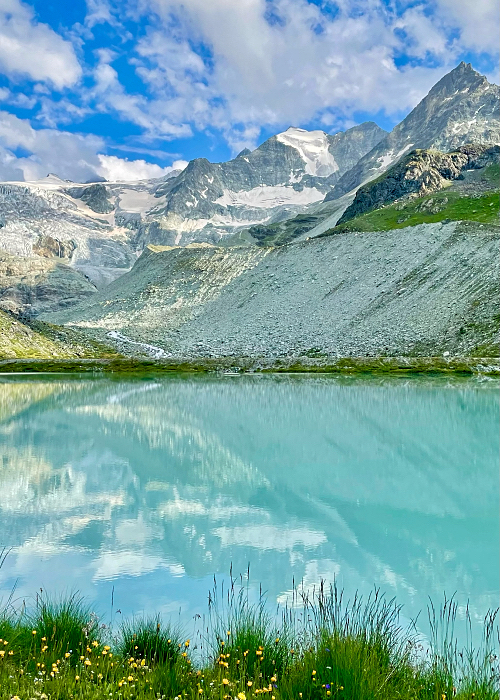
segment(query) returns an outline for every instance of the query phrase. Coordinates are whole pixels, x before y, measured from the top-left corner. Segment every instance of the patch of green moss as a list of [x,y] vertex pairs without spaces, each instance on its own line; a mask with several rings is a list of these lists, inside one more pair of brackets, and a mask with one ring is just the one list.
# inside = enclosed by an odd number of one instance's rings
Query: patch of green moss
[[[428,196],[386,206],[359,216],[326,232],[321,236],[328,236],[343,232],[360,231],[384,231],[394,229],[398,229],[425,223],[466,220],[486,224],[498,224],[500,211],[500,196],[498,191],[489,192],[480,196],[465,196],[458,192],[454,192],[447,189],[432,194]],[[489,166],[494,168],[499,166]]]

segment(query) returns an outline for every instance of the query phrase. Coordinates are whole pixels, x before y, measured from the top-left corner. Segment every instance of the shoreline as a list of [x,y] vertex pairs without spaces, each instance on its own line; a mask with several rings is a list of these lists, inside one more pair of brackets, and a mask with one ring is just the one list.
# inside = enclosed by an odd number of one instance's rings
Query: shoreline
[[269,358],[235,357],[229,356],[213,358],[202,357],[186,358],[151,359],[127,357],[107,358],[32,359],[22,358],[0,359],[0,374],[24,373],[139,373],[150,371],[161,373],[228,373],[234,374],[255,373],[362,374],[367,373],[398,375],[429,374],[448,375],[473,375],[500,376],[500,357],[347,357],[281,357]]

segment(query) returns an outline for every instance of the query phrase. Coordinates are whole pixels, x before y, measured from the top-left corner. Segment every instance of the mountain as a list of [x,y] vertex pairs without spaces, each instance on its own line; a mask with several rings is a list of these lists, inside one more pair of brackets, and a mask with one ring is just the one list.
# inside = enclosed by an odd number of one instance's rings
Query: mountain
[[356,163],[386,133],[374,123],[366,123],[334,135],[291,128],[267,141],[254,151],[246,151],[227,163],[211,163],[204,159],[196,159],[182,172],[177,171],[164,178],[133,182],[114,182],[78,184],[65,181],[52,174],[38,181],[0,183],[0,249],[23,258],[38,256],[62,262],[86,276],[97,286],[103,286],[130,269],[145,245],[152,243],[185,245],[192,241],[217,241],[255,223],[290,217],[314,202],[320,202],[339,177]]
[[148,246],[132,270],[89,299],[67,310],[41,316],[43,320],[80,329],[98,340],[116,344],[120,351],[131,355],[148,348],[157,357],[241,357],[264,358],[379,356],[461,354],[478,357],[477,352],[498,355],[498,315],[497,302],[500,276],[498,268],[499,227],[454,222],[446,224],[430,224],[379,233],[345,233],[274,248],[245,247],[224,248],[203,244],[185,247]]
[[424,99],[385,137],[349,171],[343,175],[327,195],[326,200],[336,199],[378,176],[405,154],[412,149],[436,149],[442,151],[450,151],[466,143],[500,144],[500,87],[489,83],[486,77],[475,71],[470,64],[462,62],[435,85]]
[[[453,181],[464,180],[470,176],[466,175],[473,171],[486,175],[493,169],[492,176],[498,173],[498,166],[500,162],[500,146],[487,146],[468,144],[448,153],[433,150],[417,149],[404,156],[380,177],[360,187],[357,191],[353,202],[344,212],[338,222],[340,225],[368,212],[378,209],[403,198],[407,200],[433,193],[450,186]],[[482,194],[498,192],[498,177],[495,182],[488,183],[488,178],[483,177],[481,191],[474,194]],[[478,205],[475,197],[470,205],[471,214]],[[495,213],[499,212],[497,207]]]
[[322,201],[325,195],[344,173],[348,170],[387,133],[371,121],[333,135],[291,127],[286,131],[270,138],[254,151],[245,150],[234,159],[223,163],[211,163],[203,158],[193,160],[178,177],[167,181],[156,190],[157,206],[151,210],[139,230],[138,239],[141,247],[149,243],[168,245],[184,245],[196,241],[219,242],[223,236],[256,224],[268,223],[289,218],[309,205]]
[[[19,260],[0,258],[0,307],[30,315],[78,302],[131,270],[139,256],[149,245],[176,246],[204,243],[227,247],[235,246],[260,247],[279,246],[328,233],[343,216],[344,225],[413,192],[420,194],[451,179],[448,160],[464,161],[463,147],[480,148],[500,143],[500,89],[464,62],[440,80],[414,110],[389,134],[370,121],[334,135],[292,127],[272,137],[253,151],[246,149],[229,162],[212,163],[202,158],[192,160],[182,172],[172,172],[167,177],[136,182],[71,183],[51,174],[39,181],[0,183],[0,250]],[[475,220],[490,224],[496,202],[482,200],[480,213],[455,190],[453,202],[424,202],[430,211],[394,213],[381,225],[383,230],[398,228],[405,222],[438,221],[426,218],[438,206],[444,211],[442,218]],[[414,149],[427,152],[416,167],[408,168]],[[459,174],[470,180],[465,161]],[[460,155],[435,155],[434,151],[446,152],[455,151]],[[383,175],[400,161],[401,169]],[[33,266],[33,274],[26,274],[26,264]],[[356,195],[356,188],[371,182]],[[364,226],[373,226],[371,218]]]

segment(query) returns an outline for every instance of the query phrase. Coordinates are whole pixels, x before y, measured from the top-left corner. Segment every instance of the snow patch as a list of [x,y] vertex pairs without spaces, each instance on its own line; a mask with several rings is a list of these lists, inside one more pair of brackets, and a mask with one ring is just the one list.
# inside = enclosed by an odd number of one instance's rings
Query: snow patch
[[321,177],[326,177],[339,170],[339,167],[329,149],[329,144],[327,136],[323,131],[309,131],[302,129],[291,127],[286,131],[276,136],[277,140],[284,144],[297,150],[305,164],[305,172],[311,175]]
[[414,143],[410,143],[398,152],[395,154],[393,150],[388,151],[385,155],[378,159],[378,161],[380,164],[377,169],[379,170],[383,170],[387,169],[390,165],[398,160],[406,151],[410,150]]
[[133,189],[124,189],[119,196],[119,208],[123,211],[130,213],[137,213],[144,214],[151,209],[160,204],[160,200],[154,197],[154,195],[146,191],[140,191]]
[[223,206],[246,206],[260,208],[271,208],[289,204],[299,205],[306,204],[310,204],[324,199],[324,194],[315,188],[305,188],[301,191],[297,191],[291,187],[284,185],[277,186],[265,186],[257,187],[247,191],[243,190],[236,192],[229,190],[224,190],[223,195],[214,202]]

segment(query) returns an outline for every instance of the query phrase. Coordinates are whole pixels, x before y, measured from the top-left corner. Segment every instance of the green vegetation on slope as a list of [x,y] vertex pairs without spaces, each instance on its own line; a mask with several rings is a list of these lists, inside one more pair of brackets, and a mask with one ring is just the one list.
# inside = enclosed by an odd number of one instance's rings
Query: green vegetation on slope
[[118,631],[102,624],[81,599],[74,596],[54,602],[39,594],[34,609],[12,609],[12,603],[0,615],[0,700],[39,698],[47,700],[101,700],[108,697],[135,700],[166,698],[209,700],[255,700],[263,696],[275,700],[441,700],[454,697],[460,700],[496,700],[500,688],[498,660],[494,653],[496,613],[489,614],[485,620],[481,648],[460,653],[453,635],[457,606],[446,599],[439,615],[431,608],[431,645],[426,654],[415,633],[399,626],[400,607],[376,591],[366,599],[356,595],[347,603],[338,588],[321,586],[312,599],[304,592],[296,594],[298,607],[286,610],[279,622],[267,613],[262,599],[256,606],[248,603],[248,590],[231,588],[230,595],[217,594],[216,586],[209,600],[208,628],[192,642],[179,629],[163,624],[160,618],[136,619],[124,623]]
[[258,246],[280,246],[288,244],[300,236],[306,233],[316,226],[321,220],[322,216],[311,214],[300,214],[291,219],[268,225],[256,225],[251,227],[248,232],[255,240]]
[[52,359],[98,357],[116,357],[117,353],[104,345],[88,338],[82,333],[36,321],[23,323],[11,314],[0,310],[0,359]]
[[486,224],[499,224],[500,198],[498,190],[485,193],[478,196],[468,196],[456,191],[446,189],[421,198],[398,202],[361,215],[322,234],[322,236],[328,236],[343,232],[356,231],[383,231],[407,227],[425,223],[433,223],[445,221],[457,221],[466,220]]

